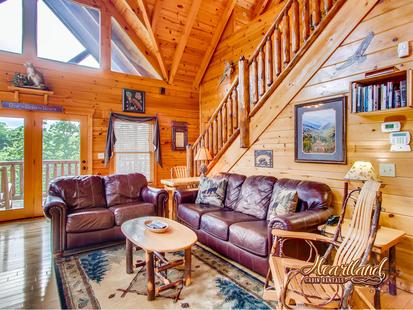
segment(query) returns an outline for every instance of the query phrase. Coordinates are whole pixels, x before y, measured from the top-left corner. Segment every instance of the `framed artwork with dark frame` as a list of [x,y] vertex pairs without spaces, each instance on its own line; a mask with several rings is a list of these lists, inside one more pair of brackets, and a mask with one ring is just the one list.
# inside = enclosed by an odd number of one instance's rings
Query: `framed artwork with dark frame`
[[185,122],[179,122],[173,121],[172,124],[172,150],[175,151],[184,151],[186,150],[186,146],[188,143],[188,132],[187,123]]
[[145,113],[145,93],[142,91],[135,90],[129,89],[123,89],[122,94],[122,108],[123,112]]
[[347,160],[346,151],[346,107],[347,97],[342,97],[296,105],[295,108],[295,162],[302,162],[327,163],[342,164],[346,164]]
[[255,167],[268,168],[273,168],[273,150],[254,150],[254,163]]

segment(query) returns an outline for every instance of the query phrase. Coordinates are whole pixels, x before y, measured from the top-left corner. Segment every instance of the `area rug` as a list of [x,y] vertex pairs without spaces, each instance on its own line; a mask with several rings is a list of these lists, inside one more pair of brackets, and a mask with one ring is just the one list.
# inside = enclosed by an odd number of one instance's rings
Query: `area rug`
[[[123,246],[89,252],[56,261],[55,268],[62,308],[79,309],[85,308],[90,309],[178,309],[186,308],[195,309],[273,309],[275,305],[262,300],[263,283],[256,277],[195,244],[192,249],[192,285],[183,288],[179,295],[179,301],[173,298],[178,292],[174,289],[163,292],[153,301],[148,301],[145,295],[146,287],[145,271],[140,273],[135,282],[130,289],[134,292],[125,293],[121,291],[128,287],[135,274],[127,274],[125,270],[125,251]],[[173,279],[182,276],[184,270],[172,269],[168,274],[168,278]],[[180,251],[172,254],[167,254],[168,259],[178,259],[184,255]],[[134,253],[134,260],[145,259],[143,250]],[[134,268],[136,273],[139,268]]]

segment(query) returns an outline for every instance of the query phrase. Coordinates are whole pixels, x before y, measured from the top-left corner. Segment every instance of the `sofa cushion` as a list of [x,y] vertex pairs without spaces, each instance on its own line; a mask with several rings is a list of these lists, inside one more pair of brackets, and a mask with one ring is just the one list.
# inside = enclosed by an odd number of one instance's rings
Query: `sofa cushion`
[[274,184],[276,181],[276,177],[266,176],[249,176],[244,182],[242,186],[240,196],[236,206],[235,210],[242,213],[254,216],[261,220],[266,218],[268,206],[270,201],[273,189]]
[[234,211],[224,211],[220,210],[206,213],[207,214],[202,215],[200,228],[206,232],[216,237],[225,241],[228,240],[229,228],[232,224],[241,222],[254,221],[258,220],[254,217],[249,215]]
[[49,186],[49,194],[55,196],[62,198],[68,207],[68,208],[73,210],[82,209],[93,207],[106,207],[102,177],[94,176],[86,175],[88,176],[80,176],[60,177],[52,181]]
[[270,203],[267,214],[267,220],[270,221],[279,216],[282,216],[292,214],[296,212],[298,201],[298,196],[297,191],[285,189],[278,187],[274,186],[274,188]]
[[267,231],[268,221],[262,220],[258,221],[236,223],[230,226],[229,231],[229,242],[251,253],[264,257],[268,255],[268,238]]
[[75,233],[91,231],[101,230],[110,228],[114,226],[114,215],[109,209],[105,208],[87,208],[89,209],[74,210],[73,212],[69,213],[67,217],[66,230],[67,233]]
[[134,202],[138,202],[140,198],[141,189],[147,186],[147,181],[145,176],[141,174],[137,173],[131,174],[121,174],[106,176],[103,178],[105,187],[107,205],[110,207],[117,205],[130,203]]
[[201,216],[206,213],[209,212],[221,210],[225,210],[230,211],[230,209],[222,208],[216,206],[201,204],[187,203],[185,204],[180,204],[177,209],[177,215],[179,219],[183,221],[194,229],[198,230],[200,227]]
[[223,173],[223,175],[227,177],[228,182],[226,191],[225,202],[225,206],[229,208],[233,209],[235,208],[239,198],[242,186],[246,178],[246,176],[237,174],[227,173]]
[[198,194],[195,203],[207,204],[222,207],[224,207],[224,202],[227,185],[228,182],[226,178],[214,179],[216,178],[201,177],[199,187]]
[[125,221],[136,218],[146,216],[155,216],[155,207],[152,203],[139,202],[133,203],[118,205],[108,208],[114,213],[115,221],[115,225],[122,225]]

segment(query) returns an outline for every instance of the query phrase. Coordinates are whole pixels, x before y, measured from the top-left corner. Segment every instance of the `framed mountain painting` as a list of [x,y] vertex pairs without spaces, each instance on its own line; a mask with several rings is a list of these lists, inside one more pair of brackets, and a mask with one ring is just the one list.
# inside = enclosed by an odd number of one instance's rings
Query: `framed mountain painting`
[[329,163],[340,164],[346,164],[346,96],[337,98],[296,105],[295,108],[295,162],[301,162]]

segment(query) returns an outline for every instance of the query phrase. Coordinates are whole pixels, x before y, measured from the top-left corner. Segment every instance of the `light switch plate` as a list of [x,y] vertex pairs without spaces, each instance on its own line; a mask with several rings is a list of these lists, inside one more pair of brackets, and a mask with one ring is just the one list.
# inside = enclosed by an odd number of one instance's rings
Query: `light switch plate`
[[104,159],[104,153],[98,153],[98,159]]
[[394,163],[380,163],[379,166],[379,172],[380,176],[391,177],[396,177],[396,168]]
[[403,41],[405,42],[400,42],[397,49],[398,51],[398,55],[400,58],[407,57],[409,56],[410,52],[409,42],[407,41]]

